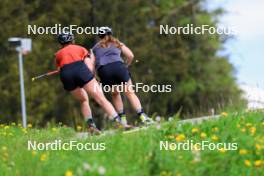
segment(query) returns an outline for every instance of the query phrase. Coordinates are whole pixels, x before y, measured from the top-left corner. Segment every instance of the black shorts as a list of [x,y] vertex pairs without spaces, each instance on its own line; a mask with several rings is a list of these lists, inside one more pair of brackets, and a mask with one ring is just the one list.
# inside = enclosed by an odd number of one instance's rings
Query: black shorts
[[109,86],[116,85],[120,85],[120,84],[128,82],[130,78],[130,74],[127,68],[124,64],[125,63],[119,62],[114,62],[103,66],[99,67],[98,71],[98,75],[100,78],[102,84],[105,85],[111,85]]
[[79,61],[69,64],[63,66],[60,71],[60,78],[63,84],[65,90],[70,91],[71,91],[77,88],[78,87],[82,88],[82,87],[94,78],[94,76],[83,61]]

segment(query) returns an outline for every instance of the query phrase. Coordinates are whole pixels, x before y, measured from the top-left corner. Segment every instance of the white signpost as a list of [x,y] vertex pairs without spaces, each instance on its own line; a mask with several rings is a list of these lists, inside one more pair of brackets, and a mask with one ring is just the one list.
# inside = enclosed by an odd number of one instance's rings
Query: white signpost
[[31,39],[27,38],[22,38],[12,37],[14,38],[9,38],[8,41],[11,46],[15,47],[15,48],[18,53],[19,67],[20,85],[21,101],[22,119],[22,123],[24,128],[28,127],[27,126],[27,122],[26,107],[25,93],[24,84],[23,67],[23,56],[32,50],[32,43]]

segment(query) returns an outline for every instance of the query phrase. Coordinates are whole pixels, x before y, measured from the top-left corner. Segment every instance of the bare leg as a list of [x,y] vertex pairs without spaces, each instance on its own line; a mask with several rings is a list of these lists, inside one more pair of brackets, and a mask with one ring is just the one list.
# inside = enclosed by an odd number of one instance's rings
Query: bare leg
[[126,96],[128,99],[130,103],[136,111],[138,114],[140,119],[145,125],[149,125],[154,123],[155,122],[144,113],[139,99],[132,88],[132,83],[131,79],[130,79],[125,86],[125,92]]
[[112,100],[116,110],[118,113],[121,119],[121,123],[123,124],[127,124],[126,113],[125,115],[124,107],[121,95],[119,91],[118,92],[118,88],[114,87],[113,86],[112,93]]
[[137,112],[141,110],[142,108],[141,104],[139,99],[135,93],[132,89],[133,88],[128,88],[131,87],[132,83],[131,79],[127,82],[128,83],[124,85],[125,87],[125,94],[129,101],[132,106]]
[[71,93],[76,99],[80,101],[81,105],[81,110],[84,117],[86,124],[87,122],[88,127],[88,131],[92,134],[100,134],[100,131],[97,129],[95,124],[92,118],[92,116],[91,109],[90,109],[88,96],[85,90],[81,88],[76,88],[75,90],[71,91]]
[[118,115],[111,103],[106,99],[103,93],[101,88],[98,83],[95,79],[92,79],[91,81],[84,86],[84,88],[88,93],[88,94],[92,96],[95,101],[101,106],[111,119],[112,118],[117,117]]
[[90,109],[88,96],[84,89],[80,88],[76,88],[75,90],[71,91],[71,93],[76,99],[80,101],[81,105],[81,110],[84,117],[85,118],[92,117],[91,109]]
[[110,94],[112,94],[112,98],[113,104],[115,108],[118,113],[123,113],[124,109],[122,98],[120,92],[119,93],[117,89],[113,89],[112,93]]

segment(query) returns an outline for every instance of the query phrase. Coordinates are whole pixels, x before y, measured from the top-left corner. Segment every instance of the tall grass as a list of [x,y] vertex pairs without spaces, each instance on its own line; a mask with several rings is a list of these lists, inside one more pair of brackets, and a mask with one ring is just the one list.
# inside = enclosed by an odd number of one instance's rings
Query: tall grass
[[[158,175],[167,176],[182,175],[180,176],[225,175],[263,175],[264,171],[264,112],[245,112],[241,113],[223,113],[221,119],[208,121],[196,125],[190,124],[179,124],[178,120],[162,123],[141,131],[124,134],[121,130],[112,135],[97,136],[80,139],[76,137],[76,133],[73,129],[64,127],[57,127],[42,129],[36,129],[30,126],[26,129],[21,128],[21,126],[13,124],[0,126],[0,175],[19,175],[23,176],[34,175],[86,175],[133,176]],[[27,141],[30,140],[40,142],[52,142],[55,140],[61,140],[66,143],[72,140],[76,140],[82,143],[105,143],[106,150],[100,151],[71,150],[67,151],[62,150],[58,151],[32,151],[27,149]],[[228,150],[222,148],[211,151],[207,149],[202,151],[195,147],[194,150],[160,150],[160,141],[168,141],[169,144],[186,142],[191,140],[195,143],[206,141],[214,143],[237,143],[238,147],[237,150]]]

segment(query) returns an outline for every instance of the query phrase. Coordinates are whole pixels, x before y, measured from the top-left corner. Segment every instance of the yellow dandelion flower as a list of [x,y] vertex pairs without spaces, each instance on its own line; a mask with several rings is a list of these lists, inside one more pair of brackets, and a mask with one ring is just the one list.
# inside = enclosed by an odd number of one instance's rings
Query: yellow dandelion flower
[[198,133],[199,131],[199,129],[195,127],[193,128],[192,129],[192,133]]
[[255,168],[256,167],[260,167],[262,165],[263,161],[261,160],[256,160],[254,163]]
[[45,161],[47,159],[47,155],[45,154],[41,154],[40,159],[40,161]]
[[257,149],[258,151],[262,149],[262,146],[259,144],[255,144],[256,151]]
[[7,125],[3,127],[5,128],[3,129],[7,129],[11,128]]
[[29,123],[27,126],[28,128],[32,128],[32,124]]
[[180,159],[183,159],[183,157],[184,156],[180,155],[179,154],[178,159],[182,160]]
[[77,125],[79,126],[77,126],[77,131],[81,131],[82,130],[82,126]]
[[250,132],[253,136],[254,135],[256,131],[256,127],[252,127],[250,128]]
[[73,176],[73,172],[71,170],[67,170],[65,173],[65,176]]
[[24,134],[27,134],[27,129],[25,128],[23,128],[22,131]]
[[246,132],[246,130],[247,129],[243,128],[242,127],[241,132]]
[[54,126],[52,129],[53,132],[56,132],[57,130]]
[[251,161],[249,160],[245,160],[244,162],[245,166],[250,167],[251,165]]
[[5,147],[4,145],[1,149],[4,151],[8,150],[7,149],[6,145]]
[[204,132],[203,131],[200,135],[200,137],[204,139],[205,138],[207,137],[207,134]]
[[0,128],[3,128],[4,126],[4,124],[0,124]]
[[228,113],[227,112],[223,112],[222,111],[221,116],[226,117],[228,116]]
[[219,128],[217,127],[215,127],[213,128],[212,129],[213,132],[218,132],[219,130]]
[[251,127],[252,125],[252,123],[246,123],[246,127]]
[[223,148],[221,148],[217,150],[221,153],[226,153],[226,150]]
[[262,126],[264,126],[264,122],[262,122]]
[[240,149],[239,152],[240,155],[244,155],[248,153],[249,152],[245,149]]
[[166,171],[162,171],[160,174],[160,176],[166,176],[167,175]]
[[36,151],[32,151],[32,156],[34,156],[38,153]]
[[4,152],[2,155],[2,160],[5,162],[9,161],[8,160],[8,156],[9,156],[7,152]]
[[171,135],[167,136],[168,139],[174,139],[175,136]]
[[172,173],[170,172],[162,171],[160,174],[160,176],[172,176]]
[[4,152],[3,155],[4,158],[8,158],[9,154],[6,152]]
[[186,138],[184,134],[181,134],[177,135],[175,139],[176,139],[177,142],[184,141]]
[[214,141],[218,141],[219,138],[215,135],[214,135],[210,138]]

